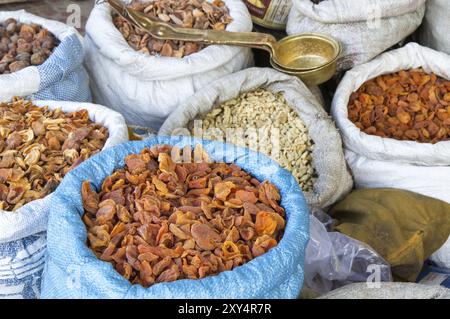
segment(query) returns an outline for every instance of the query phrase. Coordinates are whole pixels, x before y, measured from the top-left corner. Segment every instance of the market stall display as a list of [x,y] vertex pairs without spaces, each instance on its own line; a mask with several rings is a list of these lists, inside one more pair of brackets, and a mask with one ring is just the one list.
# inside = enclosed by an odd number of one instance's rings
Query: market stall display
[[343,53],[338,62],[338,70],[347,70],[357,65],[367,62],[404,39],[418,28],[422,21],[425,11],[425,0],[333,0],[319,1],[303,0],[301,1],[293,1],[293,6],[289,15],[286,30],[289,35],[312,32],[329,35],[340,41],[343,46]]
[[[312,151],[314,147],[305,125],[294,110],[289,106],[281,93],[275,95],[271,92],[264,89],[257,89],[256,91],[243,93],[236,98],[219,105],[199,120],[195,119],[189,122],[188,127],[192,135],[203,134],[203,138],[218,140],[227,139],[227,142],[244,147],[248,146],[269,156],[278,161],[282,167],[290,171],[300,184],[301,189],[305,192],[313,191],[313,183],[317,176],[312,165]],[[272,145],[278,141],[280,145]],[[241,135],[237,130],[242,130]],[[230,134],[229,130],[235,130]],[[197,133],[196,130],[203,130]],[[279,141],[274,140],[279,137]]]
[[[107,2],[94,6],[86,26],[87,34],[85,38],[86,52],[86,65],[92,80],[92,89],[97,102],[106,105],[123,114],[129,124],[150,127],[157,130],[166,118],[176,107],[179,103],[217,78],[238,71],[252,64],[253,60],[251,52],[248,48],[223,46],[209,46],[195,53],[182,57],[154,56],[147,53],[138,52],[127,43],[122,34],[113,23],[112,12]],[[225,30],[234,31],[251,31],[252,25],[250,17],[243,3],[237,0],[225,0],[224,4],[228,10],[232,20],[227,26]],[[164,55],[171,55],[180,48],[165,45]],[[154,43],[149,41],[154,52],[159,42]],[[178,13],[176,20],[180,18]]]
[[[285,167],[293,171],[302,186],[308,203],[312,208],[323,208],[329,206],[349,192],[352,186],[352,180],[347,170],[342,151],[342,143],[334,124],[310,91],[300,80],[267,68],[251,68],[217,80],[179,106],[168,118],[159,131],[159,135],[191,135],[189,128],[191,121],[203,118],[211,136],[226,137],[227,129],[231,130],[228,142],[234,142],[264,152]],[[238,102],[240,94],[247,94],[249,101]],[[208,114],[221,116],[214,123],[209,120]],[[274,94],[283,96],[286,102],[279,102]],[[258,89],[263,89],[252,94],[247,93]],[[286,103],[292,110],[286,111]],[[197,130],[195,135],[204,133]],[[220,114],[223,102],[223,115]]]
[[40,199],[53,192],[64,176],[84,160],[100,151],[103,147],[109,134],[107,128],[92,122],[89,118],[88,111],[84,109],[70,113],[63,113],[60,109],[50,110],[46,107],[35,106],[31,101],[15,100],[10,103],[0,103],[2,140],[0,140],[0,181],[5,184],[0,184],[0,209],[8,211],[14,211],[34,200]]
[[348,107],[349,119],[362,131],[367,134],[388,138],[393,138],[399,140],[416,141],[420,143],[436,143],[450,140],[450,112],[447,108],[450,104],[450,81],[442,78],[433,73],[429,74],[420,69],[405,70],[387,75],[382,75],[366,82],[355,92],[351,95]]
[[[53,196],[53,208],[50,214],[48,232],[48,256],[42,288],[42,298],[295,298],[299,295],[303,280],[303,256],[308,237],[308,208],[296,181],[290,174],[264,155],[249,150],[218,142],[200,140],[187,137],[157,137],[146,141],[126,143],[105,151],[81,164],[74,173],[64,180]],[[126,157],[140,152],[145,148],[167,144],[182,150],[184,159],[192,159],[191,149],[200,144],[214,163],[232,163],[238,175],[249,173],[258,181],[269,181],[260,185],[264,192],[258,195],[264,205],[264,214],[254,221],[255,233],[262,232],[257,238],[264,237],[254,244],[251,251],[256,257],[243,265],[217,275],[195,280],[180,280],[155,284],[147,288],[137,284],[133,285],[112,267],[110,263],[98,259],[87,245],[88,233],[82,219],[83,212],[82,189],[84,180],[90,180],[92,189],[101,189],[102,182],[117,169],[125,166],[139,170],[139,156]],[[213,187],[216,200],[239,206],[238,199],[233,197],[230,183],[237,183],[240,176],[233,176],[224,183],[220,182]],[[213,247],[215,242],[203,241],[205,235],[217,236],[208,233],[212,230],[206,224],[196,223],[190,229],[195,242],[195,246],[206,251]],[[287,221],[281,241],[274,248],[269,233],[281,229],[281,219],[271,213],[285,211]],[[148,242],[142,251],[145,255],[140,260],[166,252],[163,247],[153,249]],[[79,275],[78,286],[71,285],[66,279],[70,271],[76,269]],[[154,174],[152,179],[160,194],[164,193],[164,182],[156,180]],[[189,213],[176,213],[168,219],[180,218],[179,222],[188,219]],[[187,229],[180,225],[177,230],[173,226],[168,229],[182,236]],[[227,243],[222,254],[233,253],[233,243]],[[278,206],[277,197],[272,197],[274,188],[271,183],[279,190],[280,201]],[[251,221],[235,216],[236,225]],[[171,235],[162,231],[158,239],[167,240]],[[174,254],[178,254],[188,248],[177,245]],[[166,156],[161,154],[161,162],[166,170]],[[130,258],[135,255],[130,248],[124,252]],[[204,182],[201,177],[191,180],[199,185]],[[145,211],[137,210],[133,217],[139,218]],[[242,198],[253,198],[250,194],[239,193]],[[246,216],[245,209],[240,207],[240,216]],[[160,264],[152,269],[157,272],[164,265]],[[241,233],[246,237],[250,236],[251,229],[247,228],[249,232]],[[156,217],[155,213],[147,213],[148,218]],[[205,272],[206,268],[198,269],[198,275]],[[103,208],[101,216],[105,216],[108,209]],[[191,194],[204,192],[192,189]],[[169,279],[167,271],[162,279]],[[212,164],[218,167],[226,167],[220,164]],[[202,264],[208,261],[200,257]],[[166,195],[166,200],[171,201],[170,196]],[[117,195],[110,198],[118,200]],[[244,253],[248,249],[241,247]],[[231,232],[230,239],[235,236]],[[183,172],[178,168],[178,174]]]
[[[449,298],[448,290],[423,285],[448,286],[450,269],[450,57],[449,37],[450,7],[447,0],[115,0],[88,1],[45,0],[7,6],[0,0],[0,298],[108,298],[129,299],[270,298]],[[422,284],[402,284],[394,281],[408,281]],[[104,106],[86,103],[93,99]],[[270,68],[248,68],[254,65]]]
[[26,96],[35,99],[66,100],[84,102],[91,102],[91,93],[89,87],[89,79],[83,65],[84,52],[81,37],[75,29],[59,22],[42,18],[21,10],[19,11],[0,11],[0,23],[4,25],[5,31],[0,27],[1,42],[0,47],[0,101],[8,101],[15,96]]
[[[270,63],[272,67],[284,73],[297,76],[308,85],[317,85],[327,81],[336,73],[337,60],[341,51],[340,44],[332,38],[316,34],[296,35],[284,38],[279,41],[272,35],[268,33],[248,32],[232,32],[221,29],[207,30],[201,30],[193,28],[185,28],[176,24],[158,20],[138,10],[124,4],[119,0],[106,0],[125,23],[126,22],[140,30],[142,34],[148,33],[142,40],[154,38],[170,43],[174,41],[191,43],[214,45],[226,45],[242,47],[249,47],[268,51],[270,55]],[[181,50],[171,51],[165,50],[165,54],[181,54]],[[147,48],[143,51],[152,53]]]
[[1,137],[0,142],[2,150],[0,154],[0,202],[1,206],[0,219],[0,295],[6,297],[35,298],[39,296],[41,274],[44,264],[44,257],[46,245],[45,234],[52,193],[66,174],[83,160],[101,150],[123,142],[129,138],[124,120],[121,115],[102,106],[85,103],[50,101],[38,101],[28,102],[16,100],[11,103],[0,103],[1,123]]

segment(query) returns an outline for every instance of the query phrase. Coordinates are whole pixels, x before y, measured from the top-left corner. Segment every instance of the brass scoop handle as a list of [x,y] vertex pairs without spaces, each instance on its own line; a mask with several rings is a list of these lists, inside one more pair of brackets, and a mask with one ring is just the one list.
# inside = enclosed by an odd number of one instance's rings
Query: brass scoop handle
[[163,40],[176,40],[198,42],[207,44],[230,45],[241,46],[262,49],[268,51],[273,58],[277,44],[277,40],[272,35],[268,34],[252,32],[232,32],[216,30],[204,30],[183,28],[175,27],[170,24],[164,22],[156,21],[135,10],[129,8],[118,0],[106,0],[117,13],[125,18],[131,23],[146,31],[156,38]]

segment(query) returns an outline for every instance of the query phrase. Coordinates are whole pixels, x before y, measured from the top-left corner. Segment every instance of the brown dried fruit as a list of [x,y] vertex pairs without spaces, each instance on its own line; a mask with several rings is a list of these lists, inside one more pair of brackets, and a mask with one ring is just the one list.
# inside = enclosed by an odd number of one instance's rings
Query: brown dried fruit
[[200,248],[204,250],[212,250],[216,248],[216,244],[221,240],[220,235],[209,226],[205,224],[197,223],[192,226],[191,231],[193,238],[198,246]]
[[114,201],[110,199],[107,199],[98,204],[99,208],[96,213],[97,222],[101,225],[105,224],[113,219],[116,213],[116,205]]
[[10,72],[16,72],[25,68],[30,65],[28,62],[22,61],[16,61],[9,64],[9,68]]
[[214,187],[214,193],[216,198],[222,201],[226,201],[226,200],[228,196],[235,187],[235,185],[231,182],[220,182],[222,183],[217,183]]
[[243,202],[249,202],[247,203],[255,204],[258,200],[254,192],[246,191],[244,190],[240,190],[236,192],[236,197],[238,198]]
[[[88,181],[82,184],[82,195],[85,212],[82,219],[88,231],[88,244],[100,259],[112,263],[116,270],[132,283],[138,283],[146,287],[156,283],[188,278],[198,279],[232,269],[249,261],[276,246],[282,235],[285,227],[284,210],[279,206],[280,196],[277,188],[267,182],[261,183],[235,165],[220,163],[210,163],[200,147],[196,147],[194,152],[189,148],[183,150],[184,161],[174,160],[179,157],[167,144],[144,149],[140,154],[133,154],[125,157],[125,168],[116,170],[113,174],[105,179],[99,192],[93,192]],[[7,177],[12,173],[2,170],[0,176]]]
[[252,248],[252,254],[255,256],[259,256],[263,254],[269,250],[277,245],[277,242],[271,237],[267,235],[261,235],[263,236],[257,238]]
[[48,59],[52,52],[59,42],[52,34],[45,29],[37,25],[33,24],[20,23],[13,19],[8,19],[0,24],[0,74],[6,74],[13,73],[32,65],[39,65],[43,63]]
[[[83,110],[71,113],[64,113],[59,109],[51,110],[47,107],[39,107],[30,102],[15,98],[11,103],[0,103],[0,148],[6,149],[0,153],[0,179],[8,190],[9,197],[2,199],[2,210],[12,211],[34,200],[44,197],[54,191],[66,173],[83,160],[98,152],[103,146],[108,135],[107,129],[90,121],[87,112]],[[71,140],[71,136],[77,136],[77,131],[88,127],[90,132],[94,128],[104,132],[102,139],[96,139],[90,136],[84,136],[83,140],[77,142],[76,148],[63,151],[60,145],[62,141]],[[92,212],[98,210],[98,198],[90,189],[90,184],[83,184],[83,194],[87,199],[86,206]],[[16,187],[18,182],[24,183],[25,193]],[[5,172],[1,169],[12,169]],[[98,144],[98,148],[91,146]],[[9,174],[5,180],[6,173]]]
[[225,241],[222,246],[222,251],[224,256],[226,260],[234,259],[235,258],[241,256],[241,254],[239,248],[234,242],[230,241]]
[[425,143],[435,143],[450,140],[450,111],[450,105],[449,101],[450,93],[450,81],[432,74],[427,74],[420,68],[407,71],[401,71],[396,73],[380,76],[365,83],[355,92],[351,95],[348,110],[349,119],[359,128],[367,134],[393,138],[401,140],[410,140]]
[[[184,28],[207,29],[224,30],[229,23],[231,23],[232,19],[227,8],[222,0],[213,0],[211,3],[206,0],[156,0],[151,2],[147,2],[140,0],[133,0],[128,6],[143,13],[153,19],[172,24],[175,26]],[[138,29],[122,17],[114,13],[113,18],[114,23],[130,46],[137,51],[144,52],[148,54],[161,56],[182,58],[203,49],[205,45],[193,42],[173,41],[162,41],[155,39],[148,34]]]
[[258,213],[256,217],[255,228],[258,235],[271,235],[275,232],[277,225],[277,221],[272,216],[270,212],[269,212],[262,211]]

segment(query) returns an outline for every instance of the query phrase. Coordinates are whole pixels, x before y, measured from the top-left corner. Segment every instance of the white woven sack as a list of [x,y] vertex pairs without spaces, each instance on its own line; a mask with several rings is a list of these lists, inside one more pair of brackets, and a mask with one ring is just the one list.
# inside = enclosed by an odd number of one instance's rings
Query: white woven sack
[[[46,242],[45,237],[49,207],[51,203],[51,194],[41,199],[33,201],[25,205],[14,212],[0,211],[0,298],[33,298],[39,295],[40,274],[44,264]],[[51,110],[59,107],[65,112],[72,112],[82,109],[88,110],[90,119],[108,128],[109,136],[104,146],[105,149],[128,141],[128,131],[124,119],[120,114],[105,107],[98,105],[87,103],[52,101],[33,101],[37,106],[48,106]]]
[[[348,104],[350,96],[356,90],[365,82],[382,74],[386,74],[409,69],[421,67],[427,72],[433,72],[445,78],[450,80],[450,56],[419,45],[415,43],[410,43],[404,47],[384,54],[369,63],[359,66],[347,72],[338,87],[332,103],[332,115],[341,133],[343,139],[346,159],[351,169],[354,179],[356,188],[378,188],[382,187],[404,189],[446,201],[450,203],[450,140],[433,144],[410,141],[402,141],[365,134],[348,119]],[[432,259],[442,266],[450,267],[450,239],[438,252],[433,255]]]
[[[86,65],[92,80],[92,88],[96,102],[112,108],[123,114],[129,124],[158,129],[165,119],[175,108],[178,104],[212,81],[223,76],[245,68],[253,63],[253,57],[249,48],[225,46],[210,46],[198,52],[181,59],[169,57],[152,56],[135,50],[130,47],[112,21],[110,7],[106,4],[99,4],[94,7],[87,22],[85,42],[86,48]],[[251,17],[242,1],[236,0],[224,0],[234,21],[227,26],[227,31],[251,31],[252,27]]]
[[328,207],[348,193],[352,187],[352,180],[347,170],[342,149],[342,142],[334,124],[314,95],[310,91],[298,78],[289,76],[268,68],[250,68],[222,78],[212,83],[198,92],[179,106],[168,118],[159,131],[159,135],[169,135],[176,134],[178,129],[185,128],[191,120],[206,114],[216,106],[228,100],[235,98],[241,93],[255,90],[259,88],[265,88],[275,93],[282,92],[288,103],[298,114],[309,130],[309,134],[315,145],[312,156],[314,166],[318,174],[318,178],[315,182],[313,191],[304,193],[308,205],[313,208],[323,208]]
[[449,33],[450,29],[450,0],[428,0],[426,6],[426,14],[421,28],[420,39],[421,44],[446,53],[450,55],[450,37]]
[[425,10],[425,0],[328,0],[315,4],[310,0],[294,0],[287,24],[287,31],[289,35],[308,32],[320,33],[329,35],[340,41],[343,46],[343,53],[338,62],[338,70],[345,70],[370,60],[404,39],[414,31],[421,23]]
[[22,9],[18,11],[0,11],[0,21],[4,21],[9,18],[13,18],[22,23],[35,23],[47,29],[52,33],[60,40],[60,44],[55,48],[51,56],[42,64],[38,66],[30,66],[11,74],[4,74],[0,75],[0,101],[8,101],[15,96],[22,96],[31,98],[35,100],[39,99],[44,100],[66,100],[84,102],[91,102],[91,95],[89,87],[89,78],[83,66],[84,48],[83,50],[82,38],[74,28],[63,23],[47,19],[28,13]]

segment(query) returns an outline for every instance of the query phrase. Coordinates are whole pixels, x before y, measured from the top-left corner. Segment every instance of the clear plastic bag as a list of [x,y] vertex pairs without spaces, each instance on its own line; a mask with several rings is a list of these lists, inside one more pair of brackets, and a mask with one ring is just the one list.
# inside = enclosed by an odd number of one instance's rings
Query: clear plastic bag
[[310,239],[306,250],[305,263],[305,286],[318,294],[322,294],[345,285],[356,282],[362,282],[378,280],[382,282],[387,282],[392,281],[392,277],[390,265],[370,247],[363,243],[338,232],[330,232],[326,230],[332,228],[333,220],[326,214],[321,211],[315,211],[310,217]]

